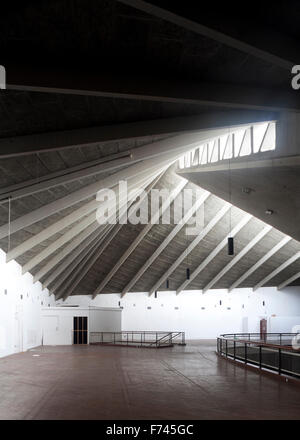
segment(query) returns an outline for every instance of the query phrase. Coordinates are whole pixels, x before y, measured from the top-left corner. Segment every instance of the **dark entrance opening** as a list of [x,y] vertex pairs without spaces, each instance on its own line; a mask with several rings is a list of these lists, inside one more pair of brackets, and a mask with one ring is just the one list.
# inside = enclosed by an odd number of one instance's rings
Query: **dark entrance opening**
[[87,344],[88,340],[88,318],[79,316],[80,317],[74,317],[73,320],[73,344]]

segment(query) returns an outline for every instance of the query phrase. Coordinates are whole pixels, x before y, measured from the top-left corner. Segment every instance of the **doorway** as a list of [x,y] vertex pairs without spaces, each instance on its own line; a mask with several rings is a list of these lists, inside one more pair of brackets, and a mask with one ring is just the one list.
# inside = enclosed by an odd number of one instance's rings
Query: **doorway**
[[88,342],[88,317],[81,316],[77,317],[73,317],[73,344],[77,345],[80,344],[87,344]]

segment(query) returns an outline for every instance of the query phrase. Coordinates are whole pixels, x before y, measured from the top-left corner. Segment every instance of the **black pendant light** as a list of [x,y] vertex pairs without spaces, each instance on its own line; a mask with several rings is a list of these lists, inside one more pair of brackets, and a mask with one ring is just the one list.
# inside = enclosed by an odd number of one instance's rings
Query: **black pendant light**
[[186,271],[186,279],[189,280],[190,280],[190,268],[187,268]]
[[231,207],[230,206],[229,219],[229,228],[228,247],[228,255],[230,256],[234,255],[234,238],[231,236],[230,236],[232,228],[232,222],[231,218],[232,212],[232,206],[231,201],[232,197],[231,182],[231,175],[230,158],[229,161],[229,195]]
[[166,282],[166,288],[169,289],[169,279],[167,279]]
[[186,235],[187,242],[186,240],[186,256],[187,262],[186,275],[186,279],[189,280],[190,280],[190,275],[189,260],[188,244],[188,240]]
[[233,237],[229,237],[228,240],[228,255],[230,256],[234,255],[234,239]]

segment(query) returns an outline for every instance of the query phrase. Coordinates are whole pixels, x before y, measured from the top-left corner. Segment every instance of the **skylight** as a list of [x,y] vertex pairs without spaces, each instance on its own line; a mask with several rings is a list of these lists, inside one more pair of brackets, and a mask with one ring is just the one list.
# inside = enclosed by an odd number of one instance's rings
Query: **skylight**
[[276,146],[276,122],[272,121],[259,123],[253,125],[231,131],[224,135],[210,140],[206,143],[200,145],[195,149],[183,155],[179,160],[179,167],[180,169],[193,167],[241,157],[253,155],[263,152],[275,150]]

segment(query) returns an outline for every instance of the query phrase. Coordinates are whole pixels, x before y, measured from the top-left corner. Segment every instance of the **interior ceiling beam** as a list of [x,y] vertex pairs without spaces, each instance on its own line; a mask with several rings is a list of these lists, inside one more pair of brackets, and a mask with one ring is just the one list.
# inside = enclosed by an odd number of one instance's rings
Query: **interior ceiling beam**
[[[166,80],[156,80],[153,78],[146,78],[142,81],[140,77],[128,84],[124,84],[124,78],[117,78],[113,84],[110,76],[109,83],[105,88],[111,92],[100,91],[105,89],[102,79],[97,77],[94,82],[88,78],[84,81],[87,85],[85,90],[65,89],[46,87],[41,87],[8,85],[7,88],[14,90],[24,90],[44,92],[66,93],[84,95],[88,95],[110,97],[116,99],[128,99],[172,103],[202,105],[213,109],[222,108],[248,110],[260,110],[276,112],[283,110],[288,110],[296,112],[300,110],[300,104],[297,95],[293,91],[277,89],[272,89],[260,88],[252,86],[245,86],[237,84],[227,84],[198,82],[200,83]],[[129,134],[124,138],[130,138],[143,135],[135,131],[135,134]],[[105,139],[112,140],[112,134]],[[38,143],[36,149],[41,148]],[[110,126],[110,132],[113,133],[113,131]],[[162,134],[161,129],[158,134]]]
[[[300,166],[300,155],[295,156],[279,157],[274,157],[277,153],[276,149],[260,153],[258,156],[256,152],[251,158],[251,155],[243,157],[235,157],[232,159],[223,159],[218,163],[212,163],[193,166],[186,168],[188,169],[179,170],[177,173],[184,176],[185,172],[192,173],[202,173],[224,171],[228,171],[230,165],[230,170],[257,169],[262,168],[285,167],[296,166]],[[247,158],[249,160],[244,160]]]
[[283,282],[276,288],[279,290],[281,290],[286,287],[293,282],[297,280],[300,276],[300,272],[298,272],[295,274],[294,275]]
[[[77,255],[76,248],[82,244],[94,231],[98,231],[100,243],[102,238],[102,237],[107,235],[107,230],[103,226],[99,230],[99,224],[96,222],[91,225],[91,227],[84,230],[75,240],[71,241],[65,249],[63,249],[56,255],[52,258],[34,275],[33,280],[35,282],[39,281],[45,276],[54,268],[59,264],[64,261],[67,256],[68,262],[73,261],[74,257],[76,258]],[[73,256],[74,250],[75,252]]]
[[[93,176],[102,173],[109,172],[136,162],[132,160],[132,156],[130,152],[122,153],[111,155],[97,161],[88,162],[84,163],[79,166],[69,168],[62,170],[43,176],[6,187],[0,189],[0,201],[11,198],[11,201],[41,192],[57,186],[62,185],[87,177]],[[1,159],[1,153],[0,155],[0,161]]]
[[[43,277],[61,261],[68,255],[76,249],[79,244],[83,241],[96,229],[100,228],[101,234],[102,235],[106,225],[100,225],[96,220],[96,213],[93,213],[81,222],[64,234],[57,240],[47,247],[42,252],[38,254],[23,266],[23,271],[30,270],[28,267],[39,264],[48,256],[60,247],[62,246],[61,243],[65,244],[74,237],[83,229],[83,233],[74,240],[72,240],[70,244],[59,253],[52,258],[46,265],[42,267],[34,277],[34,282],[39,281]],[[121,210],[127,203],[127,198],[124,193],[121,197],[116,198]],[[91,222],[92,224],[92,229],[86,228],[85,223],[89,224]],[[112,218],[113,214],[108,218],[108,222]]]
[[[40,274],[36,274],[34,278],[35,280],[39,280],[54,267],[57,266],[55,270],[51,274],[43,283],[43,286],[48,287],[55,279],[55,286],[51,287],[55,290],[62,284],[62,280],[66,280],[66,274],[70,274],[70,267],[74,261],[78,256],[83,254],[85,247],[88,251],[94,247],[92,245],[91,248],[88,247],[94,239],[94,235],[88,239],[85,239],[82,244],[79,245],[74,252],[68,251],[69,255],[61,261],[65,254],[55,256],[52,261],[47,264],[47,267],[41,268]],[[147,177],[148,178],[138,182],[140,188],[144,188],[154,179]],[[122,210],[127,203],[127,199],[123,197],[117,197],[117,202]],[[104,236],[111,232],[113,225],[109,225],[107,229],[107,225],[103,225],[106,229]],[[135,189],[136,182],[127,188],[130,192]],[[96,232],[96,237],[98,237],[99,242],[99,229],[101,226],[99,223]],[[138,194],[138,190],[136,188],[134,195]],[[111,215],[108,219],[108,223],[111,219]],[[102,241],[102,237],[99,244],[98,242],[99,247]]]
[[[228,236],[226,236],[208,256],[204,260],[190,275],[190,279],[183,282],[179,287],[176,292],[177,295],[189,285],[207,266],[218,254],[227,244],[227,240]],[[251,220],[252,216],[250,214],[246,214],[242,219],[231,231],[231,237],[233,237]]]
[[64,284],[59,286],[52,289],[53,290],[57,300],[63,298],[64,300],[69,296],[73,294],[76,288],[84,277],[93,266],[98,259],[109,245],[121,228],[123,226],[120,224],[116,224],[112,230],[106,237],[104,241],[102,241],[94,248],[91,251],[77,267],[77,268],[68,278]]
[[259,282],[254,286],[253,291],[255,291],[259,289],[259,288],[263,286],[269,281],[285,269],[300,258],[300,251],[298,252],[287,260],[277,268]]
[[[13,200],[24,197],[67,183],[83,178],[106,172],[112,171],[125,166],[136,163],[141,160],[138,156],[139,147],[120,153],[109,155],[97,160],[87,162],[76,166],[61,170],[6,187],[0,189],[0,200],[4,200],[9,198]],[[198,132],[204,129],[206,130],[234,126],[244,125],[249,123],[262,122],[279,115],[273,112],[253,111],[237,111],[231,110],[227,112],[222,112],[204,113],[198,116],[182,117],[152,121],[139,122],[131,124],[125,124],[126,126],[131,125],[132,130],[137,126],[143,124],[148,127],[146,131],[156,133],[161,130],[164,133],[170,131],[170,135],[187,131],[190,132]],[[98,129],[92,128],[92,129],[72,130],[67,132],[45,133],[39,134],[40,144],[44,149],[52,143],[54,138],[58,146],[61,143],[64,147],[54,147],[50,151],[56,151],[64,148],[81,146],[84,138],[88,139],[88,132],[91,130],[93,136],[97,136],[94,132]],[[36,134],[3,140],[0,139],[0,158],[16,157],[32,153],[27,153],[27,148],[31,150],[36,138]],[[109,126],[110,131],[115,137],[118,130],[118,126]],[[17,141],[19,150],[16,154],[13,145]],[[40,152],[34,151],[33,153],[37,154]],[[7,145],[9,145],[9,150],[7,150]],[[101,137],[101,129],[99,135]],[[9,155],[5,153],[9,151]]]
[[203,288],[203,293],[205,293],[215,285],[226,273],[246,255],[257,243],[261,240],[272,230],[272,226],[267,225],[235,256],[209,283]]
[[[278,113],[273,111],[235,110],[224,111],[204,112],[199,115],[159,119],[129,123],[117,124],[105,126],[85,128],[28,135],[0,139],[0,158],[18,157],[24,155],[65,150],[69,148],[95,146],[113,141],[132,140],[144,137],[169,134],[174,135],[192,131],[197,132],[203,130],[228,127],[228,126],[246,124],[270,120],[274,120],[278,118]],[[89,166],[96,165],[102,161],[117,159],[125,155],[137,153],[138,149],[132,150],[102,158],[92,162],[75,167],[70,171],[74,172],[80,170],[84,165]],[[53,178],[59,178],[64,171],[53,173]],[[132,156],[132,164],[134,159]]]
[[153,225],[157,223],[160,217],[166,210],[179,194],[182,190],[186,184],[186,180],[182,179],[178,185],[174,188],[168,197],[163,203],[161,207],[151,218],[151,220],[142,230],[126,251],[121,257],[95,290],[93,293],[93,299],[102,292],[105,287],[128,258],[141,242],[153,226]]
[[[66,261],[66,269],[58,276],[54,276],[55,281],[53,284],[53,279],[50,285],[49,289],[53,294],[59,290],[65,290],[71,283],[77,274],[83,264],[84,267],[88,260],[89,256],[104,242],[112,231],[114,225],[110,225],[106,229],[104,233],[93,241],[90,246],[86,246],[85,250],[80,253],[77,257],[73,259],[71,263]],[[63,262],[64,264],[67,259],[67,257]],[[70,253],[69,257],[73,255]]]
[[[67,227],[94,211],[99,207],[100,202],[95,199],[85,204],[79,208],[75,210],[70,214],[57,221],[49,226],[43,229],[39,232],[9,251],[6,255],[6,263],[14,259],[47,240],[57,233],[63,231]],[[133,190],[136,186],[143,185],[145,181],[149,179],[148,171],[141,175],[137,176],[130,180],[130,182],[128,185],[128,191]]]
[[[70,242],[65,249],[61,250],[58,254],[54,256],[34,275],[33,280],[35,282],[39,281],[48,273],[60,263],[65,258],[71,254],[75,249],[95,231],[97,230],[99,225],[95,223],[85,230],[80,234],[78,236],[75,240]],[[103,234],[103,230],[102,232],[101,236]]]
[[291,237],[287,236],[286,236],[278,243],[250,268],[240,277],[229,287],[228,292],[230,292],[234,289],[241,285],[241,283],[245,280],[260,267],[276,253],[283,247],[291,240]]
[[296,59],[292,60],[288,60],[280,56],[276,55],[278,45],[273,43],[271,51],[263,50],[256,45],[252,45],[246,42],[216,30],[212,28],[178,15],[170,11],[154,5],[149,2],[141,0],[117,0],[120,2],[132,7],[163,20],[170,22],[178,26],[194,33],[199,34],[240,51],[287,70],[291,71],[292,66],[296,64]]
[[[24,264],[22,268],[22,274],[28,272],[41,263],[52,254],[67,243],[72,240],[72,244],[74,239],[82,232],[84,231],[96,221],[96,217],[95,213],[92,213],[62,235],[46,247],[40,252]],[[94,226],[97,227],[97,224]]]
[[75,211],[59,220],[53,224],[43,229],[39,232],[9,251],[6,256],[6,263],[16,258],[25,253],[29,250],[40,244],[51,237],[85,216],[89,214],[99,206],[99,202],[93,200]]
[[[80,282],[94,265],[111,242],[118,233],[122,227],[124,219],[126,214],[122,214],[119,220],[119,223],[115,225],[113,229],[104,242],[99,245],[86,257],[84,261],[80,266],[69,278],[63,289],[60,289],[59,293],[57,293],[57,288],[54,289],[57,299],[64,298],[64,300],[73,293]],[[153,176],[145,186],[149,185],[146,190],[146,194],[142,194],[139,201],[135,205],[136,209],[139,209],[149,191],[154,188],[157,183],[161,178],[161,174]]]
[[57,282],[57,286],[60,286],[68,277],[76,266],[78,258],[79,263],[94,247],[102,238],[104,236],[110,232],[111,228],[107,226],[103,229],[103,234],[99,233],[100,224],[98,229],[86,239],[81,242],[74,251],[70,253],[59,263],[55,269],[46,279],[42,281],[43,288],[47,288],[55,281]]
[[213,218],[199,234],[195,238],[170,267],[160,278],[152,287],[149,291],[149,296],[151,296],[169,277],[184,260],[200,242],[213,228],[224,216],[229,210],[231,206],[227,201],[224,205],[217,213]]
[[203,205],[205,201],[210,195],[210,192],[204,191],[201,197],[196,200],[196,201],[183,218],[181,223],[177,224],[163,241],[161,244],[150,257],[126,286],[122,291],[121,296],[122,297],[134,286],[147,270],[155,260],[165,249],[168,245],[178,233],[182,229],[197,210]]
[[86,231],[88,227],[94,224],[95,229],[98,225],[95,213],[92,213],[77,224],[69,230],[63,234],[57,239],[49,245],[44,248],[43,250],[33,257],[22,266],[22,272],[23,274],[29,271],[38,265],[44,260],[63,246],[67,243],[72,240],[73,245],[77,236],[78,237],[81,232]]
[[64,286],[59,286],[52,289],[53,290],[57,300],[62,298],[65,300],[66,298],[74,293],[76,288],[79,284],[103,253],[118,233],[123,225],[121,224],[116,224],[110,233],[108,234],[103,242],[98,243],[98,245],[94,248],[91,251],[77,267],[77,269],[71,274],[63,285]]
[[95,195],[98,191],[110,188],[119,183],[120,180],[129,180],[146,172],[150,175],[158,166],[169,165],[174,162],[186,151],[195,148],[202,139],[212,136],[215,133],[224,131],[220,130],[214,130],[192,135],[180,135],[174,138],[156,142],[139,148],[135,156],[142,160],[141,162],[134,164],[103,179],[71,193],[55,201],[45,205],[18,218],[10,223],[10,225],[6,224],[0,227],[0,239],[6,237],[9,233],[12,234],[58,212]]

